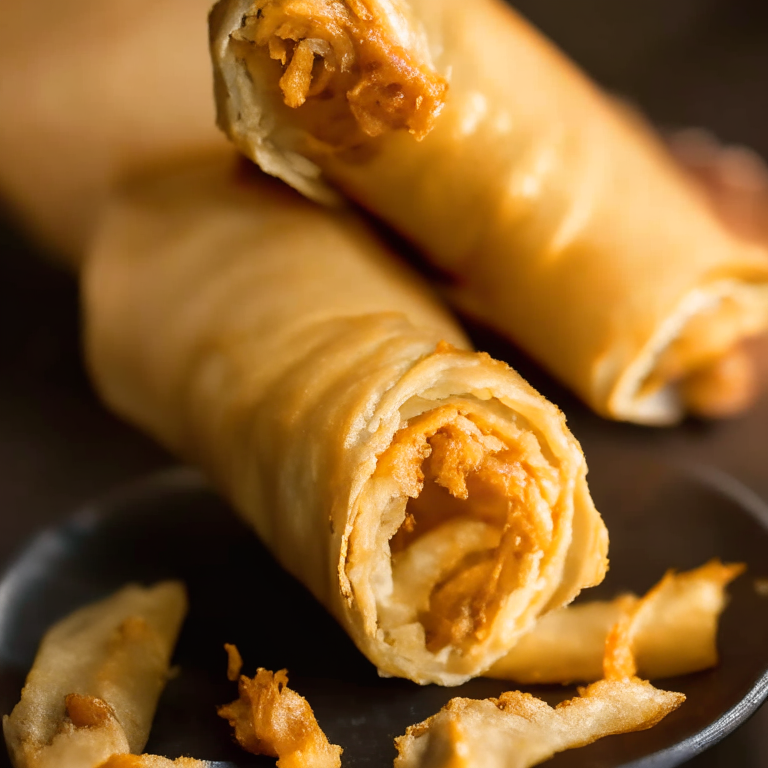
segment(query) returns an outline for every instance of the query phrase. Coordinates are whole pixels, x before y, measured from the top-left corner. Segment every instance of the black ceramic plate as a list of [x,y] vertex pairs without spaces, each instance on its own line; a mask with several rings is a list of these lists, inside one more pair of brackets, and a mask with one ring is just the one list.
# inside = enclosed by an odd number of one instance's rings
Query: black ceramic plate
[[[181,674],[170,682],[162,698],[147,751],[172,757],[183,755],[232,763],[240,768],[275,765],[273,759],[249,756],[233,744],[227,724],[215,715],[215,706],[235,698],[235,685],[225,679],[224,641],[239,645],[249,674],[258,666],[289,669],[291,685],[308,698],[330,740],[344,746],[344,768],[390,768],[394,757],[393,738],[442,707],[453,696],[487,697],[510,687],[499,681],[475,680],[459,688],[421,687],[404,680],[382,679],[314,599],[276,565],[270,555],[193,472],[181,469],[147,479],[84,509],[65,525],[39,535],[12,566],[0,585],[0,713],[12,709],[44,628],[78,606],[101,597],[129,581],[150,582],[171,576],[187,581],[192,605],[175,655]],[[625,477],[612,475],[609,486],[594,489],[611,531],[612,568],[606,583],[589,594],[603,597],[624,589],[646,591],[668,567],[692,568],[714,556],[748,563],[750,571],[736,582],[720,631],[721,665],[715,670],[664,682],[665,687],[687,693],[687,703],[651,731],[606,739],[591,746],[556,756],[548,765],[599,768],[627,765],[660,768],[676,765],[723,737],[759,706],[768,689],[768,601],[755,590],[755,579],[768,577],[768,508],[736,482],[714,471],[630,464]],[[536,687],[527,689],[553,703],[573,694],[572,688]],[[1,755],[0,766],[8,767],[7,756]]]

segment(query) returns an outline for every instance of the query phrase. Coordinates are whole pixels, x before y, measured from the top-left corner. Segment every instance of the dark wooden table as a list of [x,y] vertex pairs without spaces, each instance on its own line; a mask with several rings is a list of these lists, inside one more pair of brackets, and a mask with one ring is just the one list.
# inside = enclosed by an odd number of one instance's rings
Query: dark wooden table
[[[7,219],[0,223],[0,566],[4,566],[33,532],[70,514],[75,508],[117,484],[174,463],[162,450],[106,412],[93,395],[79,360],[77,286],[70,276],[47,264]],[[768,157],[768,2],[761,0],[523,0],[516,5],[547,32],[606,86],[631,98],[663,126],[701,125],[715,130],[724,140],[747,143]],[[631,459],[632,453],[651,454],[666,460],[683,459],[706,463],[730,472],[768,501],[768,395],[745,417],[722,424],[706,425],[691,422],[670,430],[655,430],[609,423],[595,418],[567,393],[498,338],[476,330],[477,344],[508,360],[566,411],[572,428],[584,447],[593,477]],[[721,745],[690,763],[700,768],[768,766],[768,707],[764,707],[752,721]]]

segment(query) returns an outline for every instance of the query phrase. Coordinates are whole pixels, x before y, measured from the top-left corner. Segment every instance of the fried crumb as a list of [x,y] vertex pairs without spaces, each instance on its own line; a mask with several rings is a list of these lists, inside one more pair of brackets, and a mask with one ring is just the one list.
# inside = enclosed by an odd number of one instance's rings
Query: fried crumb
[[76,728],[97,727],[104,725],[115,716],[112,709],[103,699],[92,696],[72,693],[66,696],[65,702],[67,715]]
[[[289,688],[287,670],[281,670],[275,673],[259,667],[254,678],[240,676],[238,685],[239,699],[218,709],[219,716],[227,720],[234,729],[235,738],[243,749],[257,755],[265,755],[278,758],[277,768],[340,768],[342,748],[330,743],[318,724],[309,703],[301,696]],[[230,660],[240,658],[240,654],[233,645],[227,648]]]
[[224,647],[228,655],[227,678],[231,681],[237,681],[240,676],[243,664],[243,661],[240,653],[236,646],[232,644],[225,644]]

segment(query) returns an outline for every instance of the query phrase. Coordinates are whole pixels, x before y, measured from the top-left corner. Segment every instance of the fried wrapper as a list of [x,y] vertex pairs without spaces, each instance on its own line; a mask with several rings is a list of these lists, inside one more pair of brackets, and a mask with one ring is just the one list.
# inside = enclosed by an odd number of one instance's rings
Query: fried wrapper
[[[305,698],[288,687],[287,669],[274,673],[260,667],[253,678],[239,675],[238,686],[239,699],[218,709],[218,715],[229,722],[234,730],[236,740],[243,749],[254,754],[278,757],[277,768],[340,768],[342,748],[330,743],[318,724],[311,707]],[[242,660],[236,646],[226,645],[229,657],[228,678],[232,680],[232,670],[241,668]]]
[[723,564],[716,559],[698,568],[684,573],[668,572],[659,583],[641,598],[631,594],[622,595],[612,601],[589,601],[553,611],[540,619],[531,632],[524,636],[506,656],[494,664],[485,676],[511,680],[524,684],[587,682],[597,680],[602,676],[604,647],[608,633],[626,612],[633,612],[632,648],[640,676],[650,680],[687,674],[713,667],[718,663],[717,640],[718,620],[727,603],[726,586],[745,569],[741,564]]
[[262,174],[246,178],[231,165],[214,163],[181,170],[129,188],[113,202],[85,270],[83,283],[87,356],[95,385],[109,406],[203,469],[277,557],[332,612],[382,674],[404,676],[421,683],[457,684],[488,669],[547,611],[570,602],[581,589],[601,581],[606,569],[607,532],[588,494],[585,459],[559,411],[503,363],[471,350],[462,332],[425,287],[350,214],[327,212]]
[[609,633],[604,645],[604,678],[580,690],[578,696],[553,707],[529,694],[516,691],[503,693],[498,699],[477,700],[455,697],[438,713],[425,721],[408,728],[405,735],[394,740],[399,756],[395,759],[394,768],[528,768],[549,759],[558,752],[587,745],[603,737],[651,728],[686,700],[683,694],[659,690],[635,676],[635,663],[631,648],[633,624],[636,614],[634,609],[624,614]]
[[49,629],[43,639],[17,705],[11,714],[2,720],[5,739],[15,768],[93,768],[113,754],[142,751],[147,740],[158,699],[168,677],[170,659],[187,607],[185,587],[179,582],[168,581],[149,588],[129,585],[106,599],[77,610]]
[[[582,73],[505,3],[494,0],[353,0],[296,3],[291,0],[220,0],[211,16],[211,39],[219,122],[237,147],[266,169],[315,199],[325,199],[336,188],[407,236],[453,282],[449,293],[460,307],[507,334],[605,417],[651,424],[671,424],[689,411],[720,417],[746,408],[757,395],[754,365],[739,345],[768,327],[768,254],[764,244],[746,242],[720,222],[701,193],[643,121],[602,94]],[[423,60],[448,82],[442,110],[421,142],[401,128],[373,137],[360,130],[340,79],[364,76],[361,57],[350,59],[351,72],[314,70],[305,104],[288,108],[277,84],[292,65],[289,55],[323,34],[331,8],[342,14],[354,6],[370,11],[364,34],[386,36],[392,28],[404,30],[389,62]],[[292,30],[288,57],[278,61],[272,52],[285,28]],[[408,90],[409,82],[402,76],[388,88]],[[364,39],[348,29],[352,49]],[[335,104],[334,120],[324,117]]]

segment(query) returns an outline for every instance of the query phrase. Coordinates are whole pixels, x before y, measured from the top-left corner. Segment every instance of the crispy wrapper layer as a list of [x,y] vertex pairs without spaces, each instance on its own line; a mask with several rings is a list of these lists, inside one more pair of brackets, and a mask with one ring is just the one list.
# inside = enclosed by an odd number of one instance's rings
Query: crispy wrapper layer
[[128,192],[111,207],[84,277],[88,359],[96,386],[113,408],[204,469],[280,560],[338,619],[382,674],[405,676],[422,683],[455,684],[480,673],[505,654],[542,613],[568,603],[583,588],[602,580],[606,567],[607,534],[588,494],[584,457],[559,412],[506,365],[469,350],[461,332],[416,278],[397,264],[353,218],[328,213],[264,177],[238,182],[229,166],[212,165],[169,176]]
[[167,679],[170,659],[187,606],[185,589],[180,582],[163,582],[151,588],[128,586],[106,599],[83,608],[64,618],[46,633],[24,687],[19,704],[3,721],[5,739],[15,768],[94,768],[112,754],[141,752],[147,740],[158,699]]
[[603,679],[579,690],[579,696],[552,707],[529,694],[516,691],[503,693],[498,699],[475,700],[455,697],[438,713],[420,724],[409,727],[405,735],[394,740],[398,754],[394,768],[528,768],[549,759],[558,752],[586,745],[606,736],[643,730],[651,728],[685,701],[684,694],[662,691],[636,677],[636,667],[632,649],[632,639],[639,607],[635,607],[624,614],[609,632],[604,644]]
[[[508,334],[604,416],[653,424],[672,423],[690,409],[713,417],[744,409],[756,394],[753,367],[739,355],[739,342],[768,328],[768,256],[764,247],[741,240],[717,220],[702,197],[640,120],[605,97],[539,34],[499,0],[409,0],[383,13],[385,3],[359,2],[377,9],[370,22],[384,35],[389,28],[406,29],[400,38],[407,55],[426,62],[449,82],[443,109],[421,142],[399,129],[374,137],[363,135],[350,120],[316,118],[335,97],[334,84],[317,79],[314,96],[295,109],[285,107],[278,85],[282,71],[263,40],[270,28],[253,0],[220,0],[210,19],[219,122],[236,145],[264,168],[315,199],[329,200],[329,188],[336,187],[417,243],[437,266],[456,278],[453,296],[462,307]],[[312,46],[323,15],[317,8],[359,5],[351,2],[294,3],[275,0],[268,5]],[[246,43],[239,30],[245,23],[252,30]],[[326,137],[329,124],[344,137]]]
[[[219,716],[227,720],[234,729],[236,739],[242,748],[254,754],[278,757],[277,768],[340,768],[342,748],[330,743],[318,724],[310,705],[306,699],[288,687],[287,669],[275,673],[260,667],[253,678],[239,675],[238,686],[239,699],[218,709]],[[241,668],[242,660],[236,646],[226,645],[229,657],[228,678],[232,679],[232,668]]]
[[632,647],[640,676],[649,679],[679,676],[709,668],[718,664],[716,639],[719,618],[727,603],[726,586],[745,569],[741,564],[725,565],[714,559],[700,568],[684,573],[670,572],[642,598],[627,593],[613,600],[586,602],[553,611],[540,619],[531,632],[524,636],[507,655],[494,664],[486,675],[525,684],[546,683],[566,683],[598,680],[602,676],[605,641],[612,627],[628,612],[633,613]]

